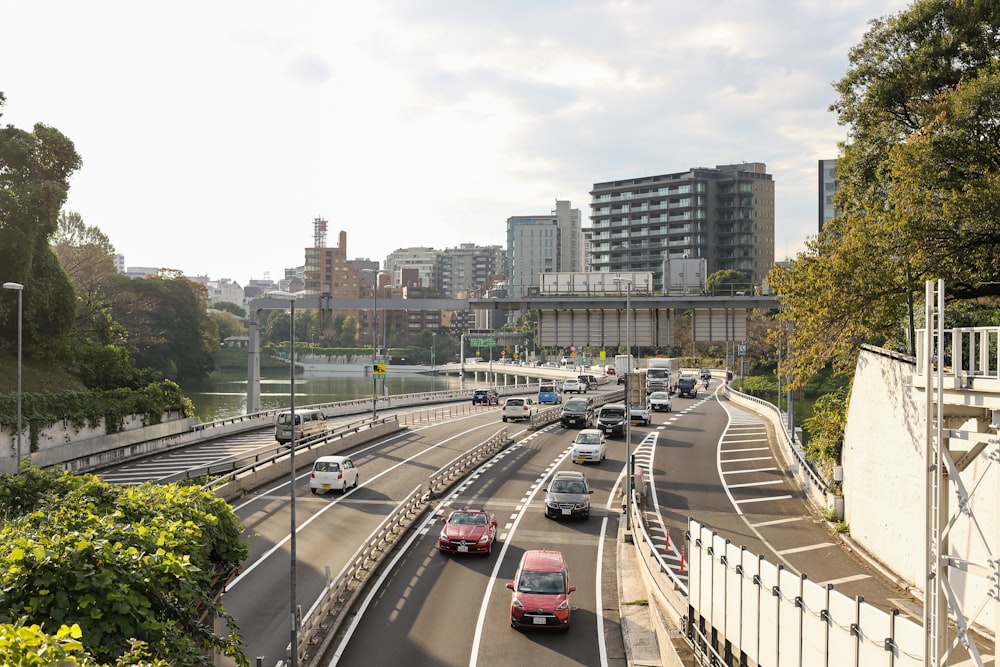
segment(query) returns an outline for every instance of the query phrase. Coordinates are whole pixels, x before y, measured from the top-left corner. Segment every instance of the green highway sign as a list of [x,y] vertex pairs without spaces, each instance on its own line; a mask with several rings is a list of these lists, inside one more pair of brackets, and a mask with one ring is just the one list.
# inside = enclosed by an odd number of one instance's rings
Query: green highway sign
[[492,347],[497,345],[497,338],[471,338],[469,339],[471,347]]

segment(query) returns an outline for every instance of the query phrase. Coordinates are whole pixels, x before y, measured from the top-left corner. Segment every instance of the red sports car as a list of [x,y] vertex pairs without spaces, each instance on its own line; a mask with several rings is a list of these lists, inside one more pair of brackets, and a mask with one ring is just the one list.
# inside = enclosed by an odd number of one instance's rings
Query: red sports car
[[444,526],[440,533],[438,546],[441,553],[469,553],[490,554],[496,537],[497,529],[497,520],[493,513],[477,509],[464,508],[452,512],[444,521]]

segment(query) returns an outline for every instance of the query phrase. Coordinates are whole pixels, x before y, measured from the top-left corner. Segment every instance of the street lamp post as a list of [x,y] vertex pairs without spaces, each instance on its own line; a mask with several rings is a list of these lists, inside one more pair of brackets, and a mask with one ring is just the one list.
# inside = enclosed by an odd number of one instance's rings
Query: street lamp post
[[377,305],[378,277],[383,271],[375,269],[362,269],[362,273],[371,273],[373,276],[373,304],[371,325],[372,331],[372,379],[373,383],[372,402],[372,420],[377,420],[377,403],[378,399],[377,384],[377,378],[375,370],[375,366],[377,354]]
[[3,284],[3,289],[16,290],[18,294],[18,327],[17,350],[17,404],[16,408],[17,414],[16,449],[15,456],[16,468],[15,472],[19,474],[20,470],[22,443],[22,302],[23,284],[12,282],[7,282]]
[[437,332],[432,332],[432,344],[431,359],[433,386],[433,390],[436,391],[436,340]]
[[289,355],[290,379],[290,419],[291,431],[289,447],[290,465],[290,536],[289,540],[290,556],[290,611],[291,631],[290,640],[291,652],[290,667],[297,667],[298,649],[298,624],[296,582],[296,494],[295,490],[296,480],[295,450],[296,444],[295,383],[295,307],[296,295],[290,292],[274,291],[267,295],[273,298],[290,301],[290,332]]
[[[630,387],[632,379],[632,361],[629,360],[625,381],[625,399],[626,411],[625,430],[626,452],[626,516],[625,521],[626,529],[631,529],[631,511],[633,475],[634,464],[632,460],[630,430],[631,418],[629,413],[630,395]],[[631,278],[619,276],[612,279],[617,284],[625,283],[626,289],[626,328],[625,332],[626,356],[630,356],[630,295],[632,282]]]

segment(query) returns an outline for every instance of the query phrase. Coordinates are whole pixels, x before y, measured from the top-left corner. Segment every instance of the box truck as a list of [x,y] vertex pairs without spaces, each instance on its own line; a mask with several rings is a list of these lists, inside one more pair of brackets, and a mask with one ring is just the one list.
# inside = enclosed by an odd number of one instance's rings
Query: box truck
[[634,372],[635,365],[632,355],[626,354],[620,354],[615,356],[615,364],[614,366],[618,384],[624,384],[626,375],[630,373]]
[[662,391],[673,392],[676,388],[676,374],[679,369],[677,360],[673,358],[649,358],[646,363],[646,390],[648,394],[654,391]]

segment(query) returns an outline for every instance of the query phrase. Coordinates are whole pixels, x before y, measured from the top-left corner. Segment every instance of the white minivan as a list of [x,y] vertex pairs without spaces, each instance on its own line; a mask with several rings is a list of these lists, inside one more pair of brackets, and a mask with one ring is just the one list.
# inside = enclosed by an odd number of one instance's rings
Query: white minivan
[[[324,412],[316,409],[295,410],[295,440],[312,437],[327,430],[328,426]],[[281,445],[290,442],[292,438],[291,411],[286,411],[278,414],[275,421],[275,438]]]

